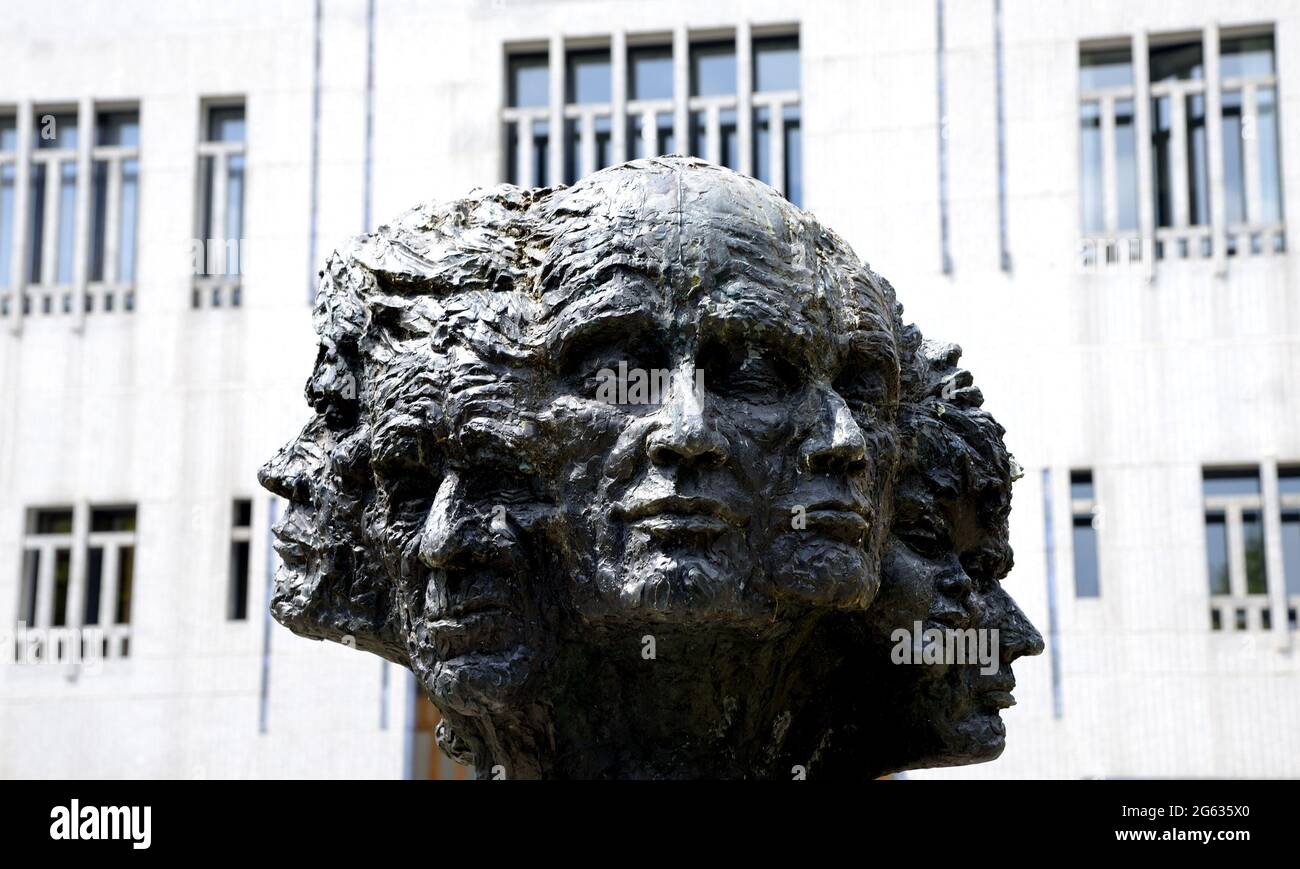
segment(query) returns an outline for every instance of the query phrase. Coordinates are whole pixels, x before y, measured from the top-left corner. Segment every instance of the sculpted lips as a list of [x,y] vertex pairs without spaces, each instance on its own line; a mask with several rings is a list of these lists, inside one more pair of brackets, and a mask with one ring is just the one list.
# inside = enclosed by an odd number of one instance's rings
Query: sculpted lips
[[976,701],[982,707],[993,710],[999,710],[1016,705],[1016,701],[1011,692],[1017,686],[1013,675],[999,675],[985,679],[980,679],[976,684]]
[[819,531],[835,539],[854,544],[861,544],[870,528],[869,511],[865,506],[854,502],[836,500],[818,502],[807,508],[806,521],[807,528]]
[[717,536],[731,529],[742,527],[746,519],[721,502],[710,498],[674,495],[620,505],[615,508],[616,518],[621,518],[656,537],[672,537],[696,535]]

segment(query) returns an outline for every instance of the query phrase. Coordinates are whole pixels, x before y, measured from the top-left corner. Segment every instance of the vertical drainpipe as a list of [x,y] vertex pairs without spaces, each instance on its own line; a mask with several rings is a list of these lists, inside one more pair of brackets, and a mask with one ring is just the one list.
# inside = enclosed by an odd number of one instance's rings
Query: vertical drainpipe
[[947,275],[951,275],[953,268],[950,253],[949,235],[947,141],[945,49],[944,24],[944,0],[936,0],[937,43],[936,48],[937,79],[938,137],[939,176],[939,194],[941,261],[942,272]]
[[[370,232],[372,220],[372,206],[374,82],[375,0],[367,0],[366,29],[366,67],[364,165],[362,232]],[[390,674],[388,660],[380,660],[379,729],[385,732],[388,728],[388,707]]]
[[998,198],[1000,269],[1005,272],[1011,272],[1011,259],[1008,246],[1007,227],[1004,85],[1003,21],[1001,0],[994,0],[996,103]]
[[1053,717],[1059,720],[1062,716],[1062,696],[1060,670],[1056,598],[1055,554],[1052,502],[1053,494],[1050,468],[1044,467],[1042,471],[1042,488],[1044,523],[1048,616],[1048,632],[1047,649],[1050,659],[1053,705]]
[[317,288],[318,203],[321,91],[322,5],[321,0],[314,0],[312,98],[312,131],[310,165],[310,195],[307,299],[310,304],[314,304]]
[[259,734],[266,734],[268,730],[270,661],[271,625],[271,611],[270,604],[272,596],[276,554],[273,546],[274,540],[272,529],[276,523],[278,511],[278,499],[273,496],[269,500],[265,564],[265,591],[263,611],[262,649],[259,696]]

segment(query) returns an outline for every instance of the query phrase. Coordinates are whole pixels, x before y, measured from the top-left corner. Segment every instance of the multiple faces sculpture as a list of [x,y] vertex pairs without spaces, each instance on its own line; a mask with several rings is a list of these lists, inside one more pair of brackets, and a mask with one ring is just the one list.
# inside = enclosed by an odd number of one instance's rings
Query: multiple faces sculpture
[[[868,777],[915,767],[977,762],[1001,753],[1015,657],[1042,651],[1042,640],[998,583],[1012,566],[1006,526],[1014,464],[953,346],[931,345],[903,321],[891,286],[861,263],[841,238],[758,182],[697,160],[660,157],[603,170],[570,188],[530,190],[502,186],[447,204],[419,207],[330,259],[314,315],[321,348],[307,392],[315,417],[261,472],[261,483],[290,502],[276,533],[283,562],[272,603],[273,615],[300,635],[349,643],[411,668],[442,713],[438,744],[484,777]],[[897,631],[914,627],[999,632],[993,664],[897,665]]]

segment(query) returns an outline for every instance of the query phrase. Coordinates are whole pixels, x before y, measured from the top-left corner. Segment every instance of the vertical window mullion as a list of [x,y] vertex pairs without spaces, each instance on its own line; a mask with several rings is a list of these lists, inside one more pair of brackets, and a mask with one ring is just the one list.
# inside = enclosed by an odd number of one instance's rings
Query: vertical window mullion
[[1187,136],[1187,119],[1186,108],[1187,94],[1181,87],[1174,85],[1169,93],[1170,115],[1171,120],[1169,145],[1170,163],[1169,175],[1170,179],[1173,226],[1181,230],[1189,227],[1190,217]]
[[1272,630],[1281,647],[1285,648],[1289,641],[1287,586],[1283,547],[1282,522],[1277,460],[1267,456],[1261,463],[1262,512],[1264,537],[1265,571],[1268,581],[1268,606],[1271,611],[1271,622]]
[[13,210],[13,233],[11,251],[9,284],[12,303],[11,331],[15,334],[21,331],[24,309],[22,302],[30,273],[29,245],[30,217],[30,191],[33,129],[33,108],[29,102],[21,102],[17,109],[15,121],[17,139],[15,155],[15,168]]
[[1229,586],[1230,594],[1234,599],[1241,599],[1247,596],[1244,537],[1242,525],[1242,505],[1238,502],[1232,502],[1227,505],[1225,512],[1228,537]]
[[585,177],[597,169],[596,150],[595,113],[589,108],[584,108],[580,115],[579,126],[580,131],[579,146],[579,178]]
[[533,118],[527,114],[512,123],[511,134],[516,137],[516,164],[515,168],[517,183],[524,187],[533,187],[538,184],[533,172],[534,156],[533,140],[534,134]]
[[736,107],[738,147],[738,164],[736,168],[741,174],[753,176],[754,172],[752,127],[753,115],[752,99],[753,95],[753,59],[752,32],[749,22],[743,20],[737,25],[736,36],[737,83],[737,103]]
[[[211,159],[212,182],[211,187],[211,201],[207,202],[210,238],[204,240],[207,247],[207,270],[214,275],[222,275],[226,274],[225,251],[225,241],[227,186],[228,156],[225,148],[219,147],[212,152]],[[212,262],[214,253],[220,257],[219,265]]]
[[690,92],[690,49],[688,32],[685,25],[678,25],[673,32],[673,83],[674,105],[674,142],[678,153],[688,153],[691,145],[690,134],[689,96]]
[[549,108],[550,112],[548,162],[547,176],[552,184],[564,183],[567,156],[565,107],[565,78],[567,68],[563,35],[555,34],[550,38],[548,71],[549,81]]
[[[72,288],[74,322],[80,327],[85,320],[85,307],[82,303],[87,286],[89,266],[91,198],[92,194],[92,156],[95,132],[95,116],[93,102],[89,99],[83,99],[80,103],[78,112],[77,185],[75,200]],[[74,574],[78,556],[74,549]],[[77,601],[77,613],[81,604]],[[78,587],[74,581],[73,590]],[[84,567],[84,554],[81,561]]]
[[720,123],[720,107],[716,101],[710,101],[705,108],[706,129],[706,152],[704,156],[710,163],[722,164],[722,149]]
[[118,584],[119,545],[116,541],[108,540],[103,545],[103,551],[99,624],[103,629],[108,640],[109,656],[116,657],[112,653],[116,650],[115,635],[116,626],[115,620]]
[[611,70],[611,112],[610,116],[611,130],[611,164],[616,165],[628,159],[629,144],[627,140],[627,61],[626,34],[622,29],[616,29],[611,36],[610,52]]
[[45,184],[43,193],[44,197],[44,207],[42,217],[42,239],[40,284],[47,287],[56,285],[58,280],[57,269],[58,264],[59,230],[61,216],[59,206],[62,181],[62,151],[53,151],[51,156],[43,155],[42,161],[44,169]]
[[1154,278],[1155,244],[1154,185],[1150,150],[1152,137],[1148,36],[1145,31],[1140,31],[1133,36],[1131,54],[1134,72],[1135,98],[1134,102],[1139,221],[1144,276],[1148,282]]
[[1219,31],[1217,25],[1211,24],[1205,27],[1203,35],[1205,80],[1205,122],[1207,151],[1209,208],[1211,232],[1211,245],[1215,274],[1222,274],[1226,268],[1226,210],[1224,194],[1224,168],[1222,126],[1222,93],[1220,71],[1220,52]]
[[1115,117],[1115,97],[1111,94],[1107,94],[1102,97],[1100,104],[1103,206],[1103,215],[1105,231],[1108,241],[1116,237],[1118,230],[1118,202],[1117,187]]
[[[1262,189],[1259,154],[1260,137],[1258,130],[1257,84],[1248,80],[1242,86],[1242,129],[1248,133],[1242,137],[1244,176],[1246,222],[1250,225],[1256,226],[1262,223]],[[1249,246],[1251,240],[1247,238],[1243,241]]]

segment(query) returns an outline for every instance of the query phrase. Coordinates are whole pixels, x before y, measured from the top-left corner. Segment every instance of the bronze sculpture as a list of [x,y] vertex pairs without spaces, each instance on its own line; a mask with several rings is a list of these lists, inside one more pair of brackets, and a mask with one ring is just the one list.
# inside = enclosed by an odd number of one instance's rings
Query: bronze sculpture
[[[1001,750],[997,709],[1009,704],[1010,660],[1041,650],[1041,640],[997,584],[1011,566],[1005,531],[1013,464],[953,349],[935,349],[904,323],[891,286],[862,263],[840,237],[760,183],[691,158],[641,160],[598,172],[570,188],[527,190],[504,186],[412,211],[329,260],[315,314],[322,347],[307,392],[316,417],[262,472],[262,484],[290,501],[276,544],[284,561],[272,603],[274,617],[304,636],[346,642],[410,667],[444,715],[438,744],[485,777],[788,777],[865,777],[914,766],[983,761]],[[902,614],[1012,634],[998,653],[998,673],[972,677],[962,664],[926,678],[881,658],[882,636]],[[918,736],[916,701],[945,706],[952,720]]]

